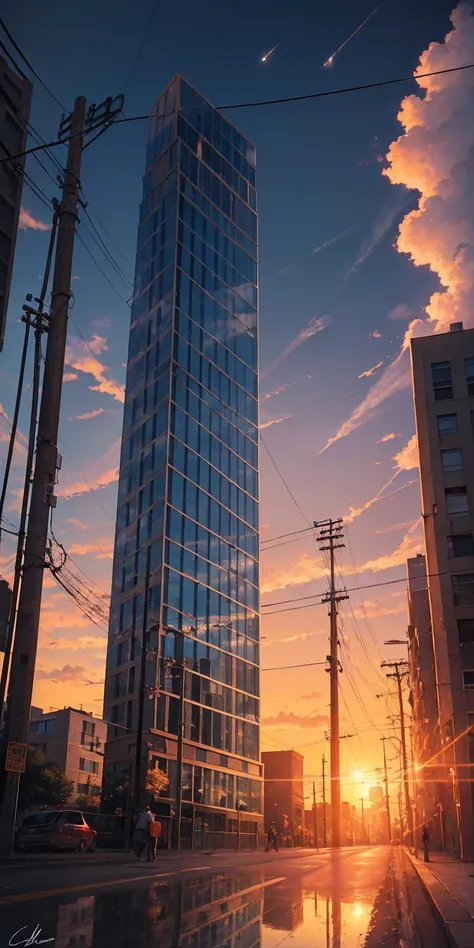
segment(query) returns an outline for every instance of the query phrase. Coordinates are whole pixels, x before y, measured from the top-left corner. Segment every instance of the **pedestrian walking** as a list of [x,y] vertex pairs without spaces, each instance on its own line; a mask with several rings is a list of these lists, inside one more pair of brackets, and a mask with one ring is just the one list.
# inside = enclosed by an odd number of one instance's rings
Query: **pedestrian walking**
[[147,805],[138,817],[135,827],[133,842],[134,853],[138,859],[140,859],[149,837],[149,825],[154,821],[154,816],[151,812],[151,808]]
[[269,827],[267,834],[267,843],[265,851],[268,852],[272,848],[277,852],[279,851],[278,838],[278,832],[277,827],[275,821],[272,821]]
[[429,855],[429,851],[428,846],[430,838],[429,833],[427,827],[425,827],[422,834],[422,838],[424,853],[424,862],[430,862]]
[[147,861],[156,861],[156,857],[158,842],[161,835],[161,822],[156,819],[154,816],[152,820],[149,824],[147,844]]

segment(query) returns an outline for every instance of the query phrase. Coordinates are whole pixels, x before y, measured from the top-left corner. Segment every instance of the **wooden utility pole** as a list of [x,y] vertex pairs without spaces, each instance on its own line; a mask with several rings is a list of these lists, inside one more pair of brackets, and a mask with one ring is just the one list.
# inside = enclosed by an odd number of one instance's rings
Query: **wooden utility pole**
[[340,776],[339,695],[339,674],[340,666],[338,654],[337,605],[342,599],[348,599],[348,594],[335,588],[335,550],[344,547],[342,531],[342,519],[334,520],[328,520],[314,523],[314,528],[320,532],[317,537],[321,552],[329,551],[330,571],[330,589],[321,602],[329,603],[330,629],[330,654],[327,658],[330,665],[330,755],[331,769],[330,773],[331,789],[331,813],[332,847],[339,847],[341,843],[341,799]]
[[384,775],[385,791],[385,800],[387,820],[388,836],[388,842],[390,845],[391,839],[391,829],[390,808],[388,786],[388,779],[387,764],[386,755],[385,742],[388,738],[382,736],[381,740],[383,744]]
[[36,657],[46,549],[50,514],[56,503],[54,489],[61,460],[57,449],[71,282],[74,244],[76,230],[82,156],[85,133],[110,123],[123,107],[123,95],[116,99],[108,98],[99,106],[92,105],[86,114],[86,101],[84,97],[76,98],[72,115],[63,116],[58,136],[68,141],[68,153],[62,191],[62,200],[58,207],[58,229],[45,365],[38,426],[36,456],[27,531],[9,688],[6,736],[8,765],[3,794],[0,830],[0,855],[10,854],[12,848],[20,777],[25,767],[31,703]]
[[323,753],[322,760],[322,791],[323,813],[323,846],[327,848],[327,833],[326,810],[326,790],[325,773],[325,769],[326,759]]
[[317,818],[316,793],[316,788],[315,781],[313,781],[313,822],[314,842],[315,848],[318,848],[318,839]]
[[402,762],[405,803],[406,817],[410,842],[411,846],[414,846],[413,814],[410,797],[409,780],[405,728],[404,709],[402,687],[402,679],[408,672],[408,662],[400,660],[393,662],[382,662],[381,667],[386,667],[393,668],[394,672],[386,673],[386,678],[394,678],[397,683],[397,688],[400,716],[400,730]]

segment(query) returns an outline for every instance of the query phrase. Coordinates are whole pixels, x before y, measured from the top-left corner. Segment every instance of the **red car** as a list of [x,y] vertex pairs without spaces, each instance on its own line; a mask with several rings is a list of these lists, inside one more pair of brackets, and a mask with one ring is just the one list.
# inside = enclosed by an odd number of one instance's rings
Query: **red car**
[[79,852],[94,851],[97,845],[97,832],[90,828],[81,812],[77,810],[46,810],[32,814],[25,819],[18,833],[17,844],[19,851],[62,850],[69,850]]

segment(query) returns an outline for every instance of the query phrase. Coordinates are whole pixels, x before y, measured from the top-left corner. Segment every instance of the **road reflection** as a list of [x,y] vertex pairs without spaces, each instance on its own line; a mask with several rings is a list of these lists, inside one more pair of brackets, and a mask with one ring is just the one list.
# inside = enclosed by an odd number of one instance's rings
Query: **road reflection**
[[218,874],[191,879],[181,883],[144,882],[140,884],[101,889],[94,894],[74,898],[73,893],[9,906],[3,921],[1,943],[13,948],[50,943],[55,948],[222,948],[275,948],[291,938],[293,948],[357,948],[363,945],[369,926],[373,901],[366,892],[354,901],[352,891],[345,892],[338,878],[328,879],[326,888],[320,879],[318,889],[308,883],[309,876],[292,880],[276,877],[273,881],[256,872],[245,875]]

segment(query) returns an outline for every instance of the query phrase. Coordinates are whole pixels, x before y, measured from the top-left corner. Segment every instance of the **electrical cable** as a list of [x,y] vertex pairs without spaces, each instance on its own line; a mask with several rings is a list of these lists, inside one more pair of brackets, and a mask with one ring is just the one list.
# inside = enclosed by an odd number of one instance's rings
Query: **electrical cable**
[[102,274],[105,279],[110,286],[119,297],[122,301],[126,305],[130,308],[130,303],[124,298],[120,292],[111,281],[105,272],[100,265],[96,260],[93,255],[91,251],[76,228],[76,236],[83,246],[90,257],[93,261],[95,265]]
[[48,93],[51,97],[62,110],[64,112],[68,112],[65,107],[57,98],[41,78],[24,54],[7,28],[3,20],[0,17],[0,25],[12,45],[23,61],[41,85]]
[[283,539],[294,536],[297,534],[301,534],[306,533],[313,530],[313,526],[310,526],[297,531],[292,532],[270,538],[260,541],[263,543],[270,543],[277,540]]
[[89,215],[86,208],[82,207],[97,237],[83,220],[80,224],[86,230],[93,241],[103,254],[116,273],[128,289],[133,291],[133,283],[124,273],[111,254]]
[[260,669],[261,672],[267,672],[285,670],[296,668],[302,668],[318,666],[322,666],[328,663],[324,661],[322,662],[312,662],[292,665],[263,668]]
[[153,20],[158,7],[159,0],[155,0],[150,14],[148,18],[137,47],[136,52],[126,77],[124,85],[124,93],[125,93],[130,82],[131,77],[136,66]]
[[261,432],[260,433],[260,439],[266,450],[269,456],[271,461],[277,472],[289,495],[293,501],[299,512],[311,529],[313,528],[311,523],[306,516],[302,510],[281,472],[278,467],[267,445]]

